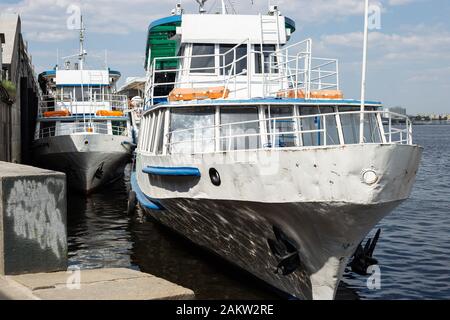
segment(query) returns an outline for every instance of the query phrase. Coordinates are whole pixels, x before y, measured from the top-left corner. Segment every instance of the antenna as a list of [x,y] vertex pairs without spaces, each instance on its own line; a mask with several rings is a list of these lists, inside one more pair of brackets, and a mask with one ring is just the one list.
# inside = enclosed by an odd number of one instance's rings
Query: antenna
[[85,35],[84,36],[85,30],[83,21],[83,17],[84,16],[80,15],[80,26],[79,33],[80,49],[79,53],[80,69],[83,70],[84,68],[84,59],[86,54],[84,49],[84,45]]

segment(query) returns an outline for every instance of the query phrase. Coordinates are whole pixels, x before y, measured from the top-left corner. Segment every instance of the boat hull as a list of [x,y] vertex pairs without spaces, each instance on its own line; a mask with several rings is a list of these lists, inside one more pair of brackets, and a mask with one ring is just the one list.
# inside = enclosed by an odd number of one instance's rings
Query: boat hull
[[79,192],[89,194],[120,177],[123,173],[124,167],[130,160],[130,156],[131,152],[129,148],[131,140],[127,137],[107,135],[68,135],[41,139],[34,142],[34,158],[37,165],[49,169],[66,173],[69,187]]
[[[138,153],[136,174],[139,187],[148,198],[157,199],[165,211],[145,210],[156,220],[188,238],[195,243],[212,251],[280,290],[300,299],[333,299],[346,266],[359,244],[378,222],[409,196],[416,176],[423,149],[416,146],[390,145],[350,145],[346,146],[298,150],[280,150],[271,155],[259,150],[252,159],[242,154],[185,155],[166,157],[153,157]],[[299,258],[294,271],[284,275],[278,269],[280,258],[269,243],[276,240],[280,231],[296,249]],[[171,167],[196,167],[202,173],[202,177],[165,177],[148,175],[141,171],[148,166]],[[222,179],[220,187],[213,185],[208,174],[210,168],[216,168]],[[364,173],[370,170],[377,173],[376,183],[364,181]]]
[[[391,212],[399,203],[389,203],[370,206],[353,205],[342,203],[303,203],[273,204],[215,200],[167,199],[160,202],[166,210],[159,212],[146,209],[146,212],[158,222],[180,234],[205,249],[209,250],[267,283],[275,288],[296,298],[308,300],[312,299],[325,300],[334,298],[341,277],[348,262],[348,258],[354,253],[362,237],[368,233],[376,223]],[[300,263],[294,272],[284,276],[277,268],[280,261],[269,246],[269,239],[276,240],[274,227],[278,227],[296,243],[300,259]],[[342,220],[351,220],[355,223],[351,225],[343,225]]]

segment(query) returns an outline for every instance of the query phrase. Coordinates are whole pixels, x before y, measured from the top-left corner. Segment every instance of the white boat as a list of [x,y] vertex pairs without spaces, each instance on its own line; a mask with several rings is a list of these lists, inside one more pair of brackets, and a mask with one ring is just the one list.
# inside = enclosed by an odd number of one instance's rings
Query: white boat
[[120,73],[107,68],[101,69],[88,69],[84,66],[86,53],[83,48],[84,32],[83,27],[80,33],[80,52],[77,63],[71,64],[70,60],[66,60],[64,68],[55,67],[55,69],[41,74],[39,79],[44,86],[45,95],[40,103],[33,149],[35,161],[39,166],[67,173],[68,186],[84,193],[90,193],[121,176],[125,165],[131,158],[132,140],[129,119],[124,112],[128,109],[128,102],[126,97],[114,93]]
[[[379,221],[409,197],[421,159],[422,148],[413,143],[412,124],[406,117],[383,111],[381,102],[365,101],[363,110],[361,101],[344,98],[339,83],[338,60],[312,57],[312,39],[293,44],[288,43],[296,24],[273,7],[267,15],[185,14],[179,7],[173,15],[150,24],[147,63],[148,79],[146,100],[136,158],[136,170],[131,180],[134,193],[142,208],[155,219],[195,243],[213,252],[288,295],[301,299],[333,299],[346,267],[359,245]],[[158,37],[159,45],[165,31],[168,44],[173,43],[172,56],[164,56],[153,37]],[[382,124],[382,116],[404,118],[403,125]]]
[[130,77],[126,79],[125,84],[120,88],[118,92],[119,94],[127,96],[129,103],[129,108],[124,112],[128,115],[132,129],[133,140],[136,144],[138,137],[141,120],[144,104],[145,93],[146,77]]

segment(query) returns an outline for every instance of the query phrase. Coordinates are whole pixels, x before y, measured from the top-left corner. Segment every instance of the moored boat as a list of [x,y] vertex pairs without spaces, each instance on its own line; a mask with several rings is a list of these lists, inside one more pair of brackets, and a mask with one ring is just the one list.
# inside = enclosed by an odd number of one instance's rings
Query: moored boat
[[[422,148],[413,143],[411,121],[406,117],[383,111],[381,102],[345,99],[339,83],[338,60],[312,57],[312,39],[293,44],[288,43],[296,25],[273,6],[267,15],[184,14],[179,7],[172,16],[153,22],[149,29],[147,56],[148,79],[146,100],[136,157],[136,171],[131,177],[134,194],[145,211],[155,219],[199,245],[210,250],[285,293],[300,299],[333,299],[345,268],[361,242],[378,222],[409,197],[421,159]],[[404,123],[383,125],[383,115],[389,119],[403,117]]]
[[124,113],[128,107],[128,102],[126,96],[116,95],[115,90],[117,81],[120,77],[120,73],[109,69],[85,69],[85,59],[86,53],[83,48],[84,30],[81,26],[80,39],[80,53],[76,56],[79,60],[73,65],[68,57],[63,68],[56,66],[54,70],[42,73],[39,78],[43,88],[44,96],[39,108],[35,138],[33,145],[34,159],[37,165],[50,169],[65,172],[67,176],[69,186],[78,191],[85,193],[90,193],[121,176],[126,163],[131,160],[132,142],[129,119]]

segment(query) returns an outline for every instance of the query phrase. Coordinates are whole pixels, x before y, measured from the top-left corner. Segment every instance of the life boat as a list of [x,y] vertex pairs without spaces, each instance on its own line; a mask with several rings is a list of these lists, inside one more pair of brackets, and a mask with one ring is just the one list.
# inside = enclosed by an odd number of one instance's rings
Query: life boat
[[296,92],[294,89],[291,89],[287,90],[282,90],[277,93],[277,97],[280,98],[288,98],[292,99],[297,98],[304,99],[305,97],[304,91],[302,90],[301,89],[297,91],[297,95],[296,96]]
[[[345,98],[344,97],[343,92],[339,90],[314,90],[316,91],[311,91],[310,96],[311,99],[334,99],[336,100]],[[303,99],[305,98],[305,94],[303,90],[298,90],[296,96],[296,90],[292,89],[288,89],[290,90],[283,90],[278,92],[277,95],[278,98],[289,98],[293,99],[296,98]]]
[[343,92],[339,90],[318,90],[316,91],[312,91],[310,94],[310,98],[315,99],[343,99],[344,97]]
[[222,86],[222,87],[197,88],[176,88],[171,91],[169,95],[169,101],[185,101],[195,100],[218,99],[222,98],[226,99],[229,95],[229,90]]
[[106,117],[119,117],[123,116],[123,112],[122,111],[118,111],[102,110],[98,110],[96,114],[97,116]]
[[67,110],[60,110],[56,111],[50,111],[44,112],[44,116],[45,118],[60,117],[67,117],[71,115],[71,113]]

